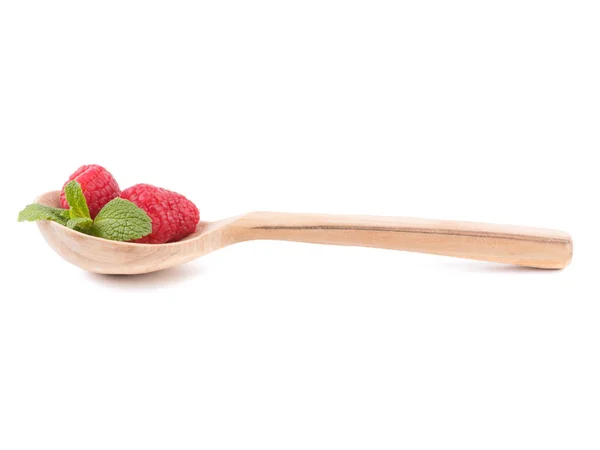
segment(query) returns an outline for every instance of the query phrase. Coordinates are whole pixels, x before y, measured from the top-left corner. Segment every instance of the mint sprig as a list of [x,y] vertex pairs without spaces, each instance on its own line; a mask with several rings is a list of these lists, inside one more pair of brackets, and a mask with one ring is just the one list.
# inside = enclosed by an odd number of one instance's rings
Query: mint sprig
[[92,228],[92,234],[107,239],[121,241],[126,241],[138,239],[151,233],[152,229],[152,222],[146,212],[135,205],[131,201],[119,198],[115,198],[104,206],[95,219]]
[[70,208],[68,209],[54,208],[39,204],[30,204],[19,213],[18,221],[27,221],[50,220],[77,231],[106,239],[118,241],[129,241],[138,239],[151,233],[152,229],[152,222],[146,212],[128,200],[116,198],[107,203],[97,215],[95,219],[91,219],[88,206],[80,184],[74,180],[65,185],[65,196]]
[[68,210],[58,208],[54,208],[39,204],[30,204],[18,214],[18,221],[28,221],[49,220],[57,222],[65,226],[70,218]]
[[65,197],[70,207],[69,214],[71,219],[87,218],[90,219],[90,215],[88,206],[80,184],[76,181],[71,181],[64,187]]
[[90,230],[93,225],[93,220],[90,218],[81,217],[77,218],[73,218],[68,220],[66,224],[67,227],[79,231],[86,232],[86,233]]

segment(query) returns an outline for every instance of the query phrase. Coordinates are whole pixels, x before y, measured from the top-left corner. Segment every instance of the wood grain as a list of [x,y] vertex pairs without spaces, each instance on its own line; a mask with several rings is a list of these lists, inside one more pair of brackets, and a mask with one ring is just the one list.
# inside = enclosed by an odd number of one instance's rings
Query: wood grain
[[[179,265],[229,245],[244,241],[269,239],[323,244],[373,247],[450,256],[548,269],[560,269],[568,265],[572,257],[572,242],[569,235],[561,231],[505,225],[397,217],[384,217],[254,212],[216,222],[201,222],[194,234],[179,242],[154,245],[110,241],[82,234],[53,222],[38,222],[39,229],[52,248],[66,260],[88,271],[110,274],[135,274],[151,272]],[[59,190],[40,196],[36,201],[54,207],[59,207]]]
[[237,224],[247,229],[249,233],[248,239],[268,239],[307,242],[325,244],[373,247],[450,256],[485,261],[489,261],[549,269],[560,269],[569,264],[572,256],[572,242],[570,236],[562,231],[518,226],[399,217],[352,216],[260,212],[248,214]]

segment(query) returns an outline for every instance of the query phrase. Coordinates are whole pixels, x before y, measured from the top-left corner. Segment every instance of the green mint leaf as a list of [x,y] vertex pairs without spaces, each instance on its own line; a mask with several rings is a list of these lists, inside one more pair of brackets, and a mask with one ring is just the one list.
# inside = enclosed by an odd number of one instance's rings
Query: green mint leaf
[[80,217],[80,218],[69,219],[66,224],[66,226],[72,229],[74,229],[78,231],[82,231],[84,232],[90,229],[93,223],[92,219],[90,218],[84,218]]
[[138,239],[151,233],[152,229],[152,223],[150,217],[141,209],[131,202],[127,200],[119,198],[115,198],[104,206],[95,219],[91,231],[96,236],[107,239],[119,241],[129,241]]
[[66,199],[70,207],[70,219],[85,218],[90,218],[90,215],[86,200],[80,185],[77,181],[71,181],[65,186],[64,190]]
[[49,220],[57,222],[65,226],[69,218],[68,214],[68,210],[58,208],[54,208],[39,204],[30,204],[21,211],[18,216],[18,221],[30,221]]

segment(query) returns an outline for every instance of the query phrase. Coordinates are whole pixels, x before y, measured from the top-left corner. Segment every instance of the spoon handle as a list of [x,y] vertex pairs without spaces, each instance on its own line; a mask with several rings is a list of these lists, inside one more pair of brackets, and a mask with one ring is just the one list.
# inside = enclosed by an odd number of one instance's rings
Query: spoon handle
[[254,212],[245,216],[238,223],[241,240],[266,239],[337,245],[372,247],[450,256],[476,260],[497,262],[546,269],[562,269],[568,265],[572,257],[572,241],[570,235],[562,231],[527,227],[469,222],[395,217],[281,213],[271,212]]

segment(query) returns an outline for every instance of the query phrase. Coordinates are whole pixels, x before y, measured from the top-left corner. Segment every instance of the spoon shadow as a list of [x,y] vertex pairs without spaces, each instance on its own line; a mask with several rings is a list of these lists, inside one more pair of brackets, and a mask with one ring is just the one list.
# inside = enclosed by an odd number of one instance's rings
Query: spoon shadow
[[177,266],[171,268],[149,273],[133,275],[109,275],[90,272],[86,272],[86,276],[90,281],[105,286],[122,289],[154,289],[166,287],[183,283],[190,280],[201,276],[204,272],[204,268],[197,264],[190,263]]

